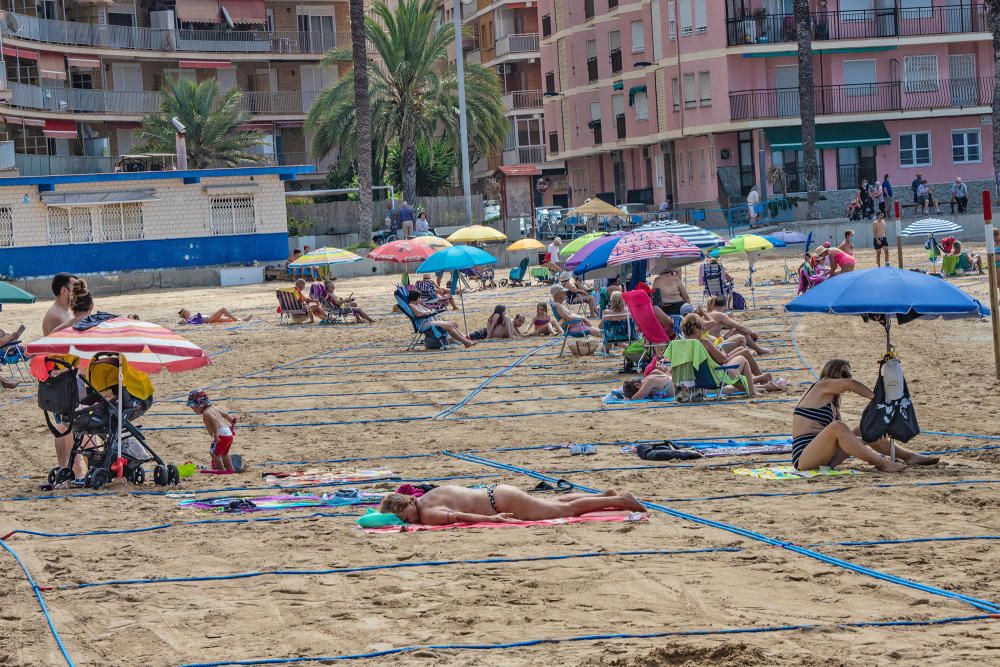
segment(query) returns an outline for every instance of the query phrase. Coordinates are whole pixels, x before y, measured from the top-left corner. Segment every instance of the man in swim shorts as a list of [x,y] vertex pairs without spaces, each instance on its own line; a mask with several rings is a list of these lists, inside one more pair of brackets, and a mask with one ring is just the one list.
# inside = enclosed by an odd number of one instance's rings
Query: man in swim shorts
[[570,494],[551,500],[534,497],[512,486],[501,484],[493,484],[482,488],[469,488],[452,485],[438,486],[418,498],[396,493],[387,495],[382,501],[380,512],[394,514],[407,523],[430,525],[445,525],[453,523],[477,523],[488,522],[507,523],[572,517],[603,510],[625,510],[645,513],[645,508],[631,493],[608,490],[603,495],[581,494]]
[[872,223],[873,245],[876,255],[876,263],[879,267],[882,265],[881,260],[882,254],[884,253],[886,266],[889,266],[889,244],[887,239],[885,215],[879,211]]

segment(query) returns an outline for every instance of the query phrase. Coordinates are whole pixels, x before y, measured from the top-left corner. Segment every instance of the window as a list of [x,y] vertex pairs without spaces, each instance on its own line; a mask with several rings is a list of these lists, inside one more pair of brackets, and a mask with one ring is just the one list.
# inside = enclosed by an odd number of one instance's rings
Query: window
[[545,75],[545,92],[552,93],[556,92],[555,79],[554,72],[547,72]]
[[906,93],[935,91],[939,90],[938,73],[938,60],[936,55],[921,55],[904,57],[904,76]]
[[679,80],[676,78],[672,78],[671,82],[672,102],[673,106],[673,110],[676,112],[680,110],[680,91]]
[[684,102],[685,108],[692,108],[697,106],[697,98],[695,74],[693,73],[686,73],[683,75],[684,91]]
[[692,0],[680,0],[680,35],[685,36],[693,34],[693,23]]
[[902,167],[910,167],[931,166],[930,133],[921,133],[899,134],[900,163]]
[[584,16],[585,20],[593,19],[595,12],[595,4],[594,0],[584,0]]
[[612,73],[617,73],[621,71],[623,66],[621,48],[621,37],[619,31],[611,31],[608,33],[609,53]]
[[592,82],[597,80],[599,76],[597,57],[597,39],[587,41],[586,45],[587,61],[588,81]]
[[617,8],[619,4],[619,0],[608,0],[608,10],[610,11]]
[[212,197],[210,207],[210,227],[213,235],[230,235],[256,233],[255,198],[251,195]]
[[552,31],[551,26],[551,15],[546,15],[542,17],[542,38],[550,36]]
[[599,101],[597,102],[592,102],[590,106],[590,117],[592,121],[601,121],[601,105]]
[[14,244],[14,235],[12,209],[9,207],[0,207],[0,247],[12,247]]
[[706,71],[703,71],[698,73],[700,96],[700,106],[705,107],[711,106],[712,97],[711,92],[711,87],[710,72]]
[[645,32],[644,23],[641,21],[633,21],[631,24],[632,53],[643,52],[645,49],[645,45],[644,41],[645,37]]
[[[921,19],[930,18],[932,15],[932,0],[900,0],[900,10],[901,16],[904,20]],[[953,4],[949,2],[948,5]],[[945,11],[952,11],[950,9]]]
[[689,183],[693,183],[693,151],[688,150],[687,155],[687,179]]
[[846,95],[850,97],[864,96],[873,94],[876,81],[876,60],[850,60],[843,63],[845,90]]
[[101,240],[106,241],[140,240],[144,238],[143,221],[143,211],[141,202],[113,204],[101,207]]
[[557,132],[549,132],[549,154],[556,154],[559,152],[558,137]]
[[670,40],[675,40],[677,36],[676,9],[676,0],[669,0],[667,10],[668,18],[668,35]]
[[700,179],[702,183],[706,182],[706,160],[705,149],[701,147],[700,152]]
[[[964,163],[977,163],[982,161],[981,140],[980,131],[977,129],[973,130],[952,130],[952,139],[953,163],[959,164]],[[2,237],[2,218],[0,218],[0,237]],[[2,245],[2,238],[0,238],[0,245]]]
[[707,12],[708,2],[697,0],[694,3],[694,21],[695,31],[700,34],[707,32],[708,25]]
[[637,92],[634,96],[633,101],[636,112],[636,120],[648,120],[648,97],[646,92]]
[[48,222],[49,244],[93,243],[93,226],[91,209],[87,207],[74,207],[68,208],[51,207],[47,208]]
[[517,118],[515,124],[516,133],[518,146],[537,146],[542,144],[542,128],[543,124],[541,119],[533,118]]

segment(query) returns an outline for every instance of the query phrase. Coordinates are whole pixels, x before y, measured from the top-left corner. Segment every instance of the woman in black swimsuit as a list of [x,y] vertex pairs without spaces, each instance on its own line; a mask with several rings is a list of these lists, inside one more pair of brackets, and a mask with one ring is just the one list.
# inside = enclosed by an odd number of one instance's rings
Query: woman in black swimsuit
[[872,390],[852,378],[849,361],[834,358],[824,365],[819,380],[804,395],[793,411],[792,434],[792,459],[794,467],[799,470],[809,470],[824,466],[835,467],[851,456],[861,459],[884,472],[898,472],[910,465],[930,465],[938,462],[938,458],[919,455],[897,445],[895,449],[899,461],[889,458],[890,446],[888,438],[872,443],[864,443],[860,437],[860,428],[851,429],[841,418],[840,409],[841,394],[852,392],[866,399],[874,398]]

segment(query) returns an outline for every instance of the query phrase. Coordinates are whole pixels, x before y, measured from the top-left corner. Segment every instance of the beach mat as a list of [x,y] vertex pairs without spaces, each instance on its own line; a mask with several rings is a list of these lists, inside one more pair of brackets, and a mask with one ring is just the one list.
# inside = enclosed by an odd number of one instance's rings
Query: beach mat
[[661,399],[652,399],[630,400],[626,399],[623,393],[620,389],[615,389],[608,392],[602,399],[602,404],[610,405],[619,404],[632,404],[655,403],[664,403],[675,402],[673,397]]
[[849,469],[836,469],[823,466],[817,469],[801,471],[796,469],[792,466],[781,466],[772,468],[737,468],[733,470],[734,474],[753,477],[761,479],[775,480],[806,479],[823,476],[845,476],[862,474],[859,470]]
[[365,533],[374,534],[449,530],[474,528],[478,529],[517,528],[543,526],[553,526],[593,522],[648,522],[648,515],[644,513],[623,511],[602,511],[589,513],[578,517],[574,517],[532,521],[523,521],[512,523],[494,523],[490,522],[472,523],[455,523],[444,525],[434,525],[412,524],[363,529]]
[[351,494],[324,494],[320,495],[302,494],[288,494],[265,496],[226,496],[185,500],[178,505],[183,508],[225,513],[247,513],[251,512],[313,507],[339,507],[359,505],[375,505],[381,502],[383,494],[362,492],[355,492]]
[[309,469],[309,470],[289,472],[266,472],[261,474],[266,484],[279,487],[291,487],[304,485],[343,482],[365,482],[396,479],[400,479],[393,471],[381,469],[371,470],[333,470]]

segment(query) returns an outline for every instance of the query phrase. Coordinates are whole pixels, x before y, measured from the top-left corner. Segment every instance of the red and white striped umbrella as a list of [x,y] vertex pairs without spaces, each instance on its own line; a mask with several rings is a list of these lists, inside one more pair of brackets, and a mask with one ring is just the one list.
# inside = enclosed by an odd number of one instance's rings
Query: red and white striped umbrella
[[[46,355],[71,355],[79,358],[81,365],[85,365],[98,351],[125,354],[131,367],[149,374],[154,374],[164,370],[172,373],[192,370],[210,364],[210,359],[201,348],[177,334],[156,324],[119,317],[113,317],[83,331],[72,328],[63,329],[27,345],[26,354],[40,360]],[[37,362],[32,358],[33,371]]]

